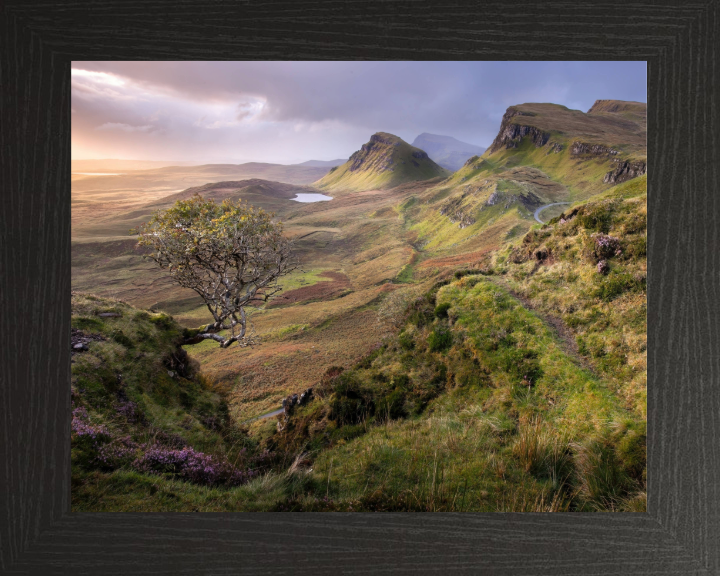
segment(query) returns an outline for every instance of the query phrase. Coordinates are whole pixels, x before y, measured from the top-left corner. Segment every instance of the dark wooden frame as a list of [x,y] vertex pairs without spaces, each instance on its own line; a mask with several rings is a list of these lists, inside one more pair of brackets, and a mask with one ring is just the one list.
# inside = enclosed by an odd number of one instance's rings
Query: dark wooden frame
[[[422,0],[370,4],[364,0],[324,1],[208,2],[112,0],[55,3],[8,1],[0,6],[0,154],[2,205],[0,212],[0,335],[0,572],[11,574],[284,574],[427,573],[547,575],[720,574],[720,353],[720,257],[717,218],[720,206],[719,2],[715,1],[502,2],[432,3]],[[69,424],[70,160],[69,61],[82,60],[292,59],[647,60],[649,69],[650,262],[649,271],[649,513],[633,514],[70,514]]]

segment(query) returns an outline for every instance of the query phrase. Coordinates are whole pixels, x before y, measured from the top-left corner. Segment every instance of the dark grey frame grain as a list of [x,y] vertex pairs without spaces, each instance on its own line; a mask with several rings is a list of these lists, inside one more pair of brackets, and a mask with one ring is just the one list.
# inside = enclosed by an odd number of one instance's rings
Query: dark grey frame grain
[[[429,573],[547,575],[720,574],[720,401],[718,340],[720,303],[718,218],[719,196],[718,2],[609,1],[602,4],[572,1],[434,4],[423,0],[369,4],[363,0],[325,1],[200,2],[150,0],[23,3],[11,0],[0,7],[1,169],[0,252],[2,256],[0,330],[0,572],[11,574],[280,574]],[[223,59],[648,60],[649,69],[650,239],[649,298],[649,513],[639,514],[72,514],[70,508],[69,432],[70,152],[69,61],[85,59]]]

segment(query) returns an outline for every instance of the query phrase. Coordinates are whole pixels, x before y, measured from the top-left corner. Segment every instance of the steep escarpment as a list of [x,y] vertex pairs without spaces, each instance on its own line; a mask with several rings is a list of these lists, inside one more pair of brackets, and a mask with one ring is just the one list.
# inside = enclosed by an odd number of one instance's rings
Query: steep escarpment
[[531,124],[528,120],[538,115],[535,112],[529,111],[514,106],[509,108],[503,116],[498,134],[488,150],[492,153],[504,148],[508,149],[517,147],[523,138],[528,137],[536,147],[544,146],[548,141],[551,134]]
[[544,171],[551,178],[564,184],[571,194],[587,197],[617,183],[644,174],[646,167],[646,125],[647,107],[643,103],[612,100],[598,100],[587,113],[558,105],[531,103],[509,107],[503,117],[497,136],[482,159],[487,167],[497,174],[510,167],[531,166]]
[[327,191],[386,189],[408,182],[448,176],[449,172],[430,159],[425,151],[408,144],[398,137],[384,132],[378,132],[372,136],[368,142],[362,145],[361,149],[352,154],[346,163],[333,169],[325,176],[313,185],[318,188]]
[[646,174],[647,170],[647,166],[645,162],[640,161],[634,162],[630,161],[616,160],[617,166],[612,170],[606,174],[603,180],[604,183],[616,184]]
[[[506,234],[515,236],[535,224],[534,212],[541,206],[589,199],[615,185],[642,176],[647,171],[646,148],[646,104],[633,102],[598,101],[588,113],[549,103],[528,103],[509,107],[502,118],[497,135],[489,149],[483,154],[470,157],[451,177],[437,184],[425,199],[403,210],[403,216],[417,234],[419,243],[432,249],[480,244],[483,234],[485,247],[491,235],[498,240]],[[550,218],[562,209],[557,206],[544,213],[545,218]]]

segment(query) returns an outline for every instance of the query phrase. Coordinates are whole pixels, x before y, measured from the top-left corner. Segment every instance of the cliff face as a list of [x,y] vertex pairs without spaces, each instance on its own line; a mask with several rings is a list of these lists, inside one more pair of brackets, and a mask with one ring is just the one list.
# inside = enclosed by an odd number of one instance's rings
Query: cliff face
[[616,168],[606,174],[603,180],[604,183],[617,184],[636,177],[643,175],[647,172],[647,166],[645,162],[637,161],[639,162],[625,161],[620,159],[614,160],[617,164]]
[[589,144],[578,141],[574,141],[570,149],[571,154],[576,156],[580,155],[599,156],[610,156],[619,154],[618,150],[599,144]]
[[510,107],[503,116],[499,132],[489,149],[491,153],[495,152],[503,147],[507,149],[514,148],[518,146],[523,137],[529,136],[535,145],[538,147],[544,146],[550,138],[550,134],[532,125],[526,125],[521,122],[511,121],[518,116],[526,116],[530,117],[535,116],[535,114],[521,110],[515,107]]
[[[615,184],[645,174],[647,104],[612,100],[597,100],[587,113],[560,105],[544,103],[526,103],[509,107],[503,116],[498,134],[489,148],[489,154],[499,156],[496,162],[510,166],[527,164],[551,172],[556,171],[556,177],[563,179],[575,179],[574,185],[584,188],[605,184]],[[542,158],[532,153],[532,148],[522,151],[515,158],[512,149],[519,147],[524,139],[528,139],[538,148],[543,148],[544,153]]]

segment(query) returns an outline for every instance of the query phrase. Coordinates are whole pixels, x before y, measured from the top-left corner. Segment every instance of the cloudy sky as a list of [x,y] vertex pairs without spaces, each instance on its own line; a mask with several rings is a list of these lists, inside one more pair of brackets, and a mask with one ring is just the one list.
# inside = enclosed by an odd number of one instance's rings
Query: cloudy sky
[[237,163],[252,161],[285,163],[346,158],[378,131],[390,132],[410,142],[422,132],[452,136],[466,142],[488,147],[497,132],[502,115],[508,106],[528,102],[553,102],[586,112],[596,99],[616,99],[646,102],[647,78],[645,62],[72,62],[72,159],[119,159]]

